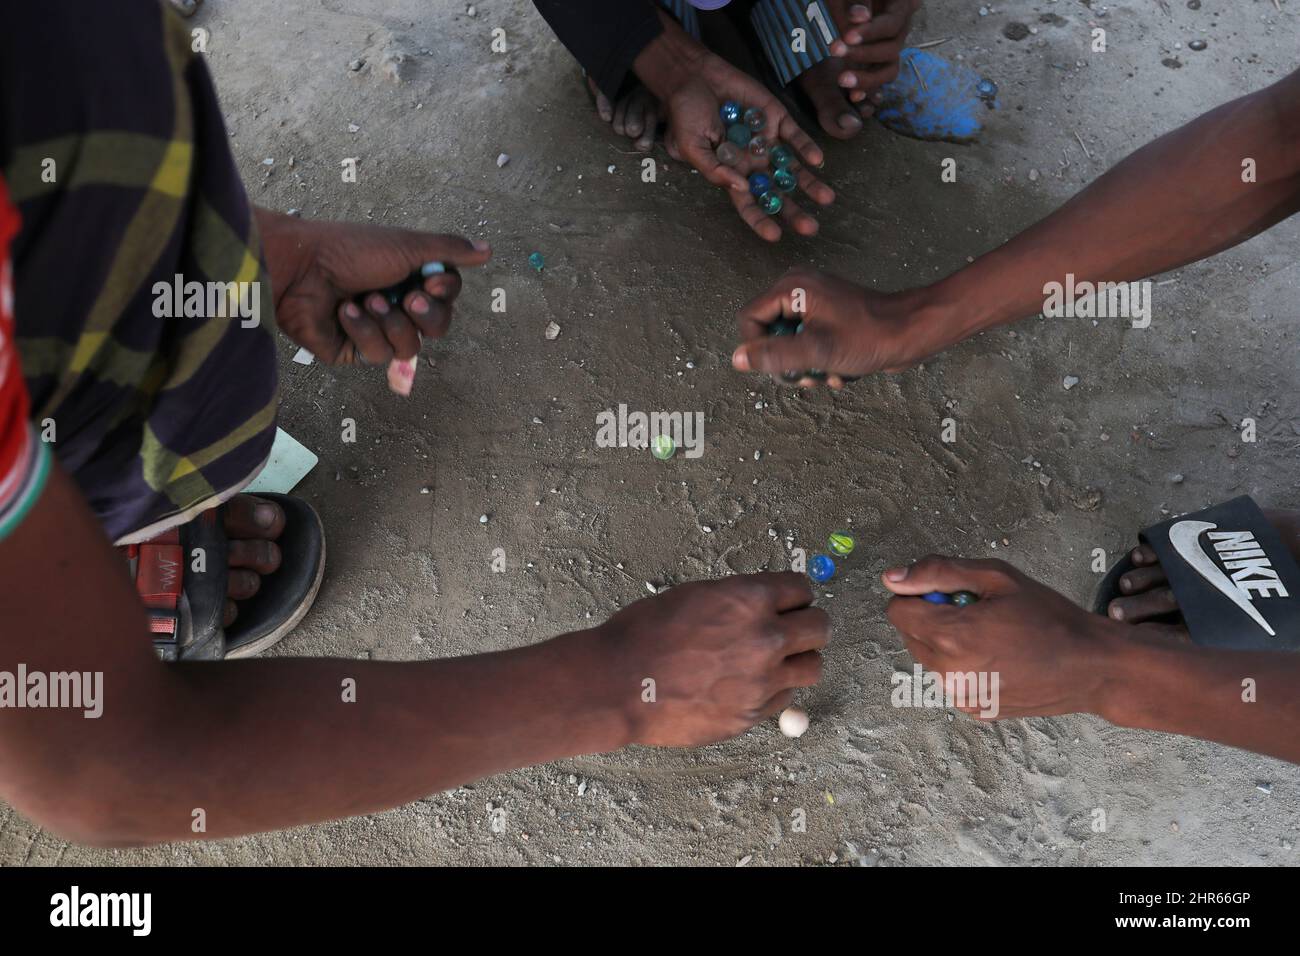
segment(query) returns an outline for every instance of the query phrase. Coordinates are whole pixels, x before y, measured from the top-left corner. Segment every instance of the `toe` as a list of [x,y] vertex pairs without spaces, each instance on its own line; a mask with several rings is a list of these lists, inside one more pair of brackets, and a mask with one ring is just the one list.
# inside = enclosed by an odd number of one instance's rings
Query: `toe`
[[246,494],[241,494],[232,499],[225,508],[224,526],[228,537],[232,539],[259,539],[274,540],[283,532],[285,518],[283,510],[276,502]]
[[242,568],[264,575],[273,573],[279,568],[281,561],[281,550],[275,542],[261,539],[230,540],[228,552],[228,563],[231,568]]
[[227,597],[234,601],[248,600],[259,591],[261,580],[259,574],[252,570],[241,568],[231,568],[228,573],[227,584]]

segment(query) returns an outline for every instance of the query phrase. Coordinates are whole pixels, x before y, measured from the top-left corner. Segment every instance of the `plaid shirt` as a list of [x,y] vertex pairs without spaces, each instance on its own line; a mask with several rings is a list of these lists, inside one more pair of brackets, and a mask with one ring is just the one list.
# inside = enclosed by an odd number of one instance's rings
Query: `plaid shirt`
[[[35,423],[54,422],[54,453],[82,490],[112,540],[129,542],[180,522],[238,489],[260,470],[273,441],[278,398],[271,297],[252,210],[235,167],[210,77],[182,21],[156,0],[87,3],[81,0],[10,4],[0,16],[0,163],[23,224],[13,246],[17,346]],[[155,317],[154,285],[173,285],[179,275],[187,282],[258,282],[262,324],[246,328],[238,318],[215,315]]]

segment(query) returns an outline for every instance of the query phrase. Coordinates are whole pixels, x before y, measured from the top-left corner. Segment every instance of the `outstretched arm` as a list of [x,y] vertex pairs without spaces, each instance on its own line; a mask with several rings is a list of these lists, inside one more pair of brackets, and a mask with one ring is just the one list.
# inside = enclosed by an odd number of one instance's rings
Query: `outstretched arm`
[[[1249,239],[1300,209],[1300,71],[1268,88],[1225,104],[1138,150],[1045,219],[933,286],[885,294],[807,269],[794,270],[740,311],[741,344],[732,362],[739,369],[778,373],[787,369],[821,368],[843,376],[904,369],[980,331],[1040,312],[1045,302],[1044,286],[1074,276],[1076,282],[1133,281],[1207,257]],[[778,315],[797,313],[795,290],[802,290],[804,329],[799,336],[767,338],[763,326]]]

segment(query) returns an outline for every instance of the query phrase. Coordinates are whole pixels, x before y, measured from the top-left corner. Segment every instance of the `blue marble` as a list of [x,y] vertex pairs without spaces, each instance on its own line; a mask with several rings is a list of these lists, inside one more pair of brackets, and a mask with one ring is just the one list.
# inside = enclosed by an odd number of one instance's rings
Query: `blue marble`
[[769,149],[769,158],[773,167],[779,169],[787,168],[795,161],[794,151],[784,144],[778,143]]
[[987,78],[981,78],[975,86],[975,91],[980,98],[987,100],[994,98],[998,91],[997,83]]
[[952,593],[952,604],[963,607],[974,603],[979,600],[978,596],[972,592],[966,591],[960,591]]
[[539,252],[533,252],[528,258],[529,263],[538,273],[542,272],[545,266],[545,260],[543,255]]
[[743,118],[744,122],[748,128],[754,132],[762,131],[766,124],[766,117],[763,111],[757,108],[750,108],[744,111]]
[[775,170],[772,178],[775,185],[781,192],[789,193],[795,191],[797,184],[797,177],[791,170],[784,168],[779,168]]
[[758,204],[760,208],[765,214],[773,216],[779,213],[783,206],[783,201],[780,195],[774,192],[769,191],[758,196]]
[[829,580],[834,576],[836,569],[835,562],[828,556],[819,554],[812,558],[808,566],[808,575],[816,582],[823,583]]
[[740,104],[733,100],[728,100],[720,107],[720,116],[724,125],[728,125],[736,123],[740,121],[742,117],[742,108]]
[[933,591],[922,595],[923,599],[931,603],[938,604],[949,604],[953,603],[950,595],[943,592]]
[[752,134],[748,127],[741,123],[737,123],[728,127],[726,132],[727,140],[739,146],[744,147],[748,147]]
[[772,181],[769,176],[761,172],[757,172],[750,175],[748,180],[750,193],[756,198],[761,197],[764,193],[769,192],[772,186]]

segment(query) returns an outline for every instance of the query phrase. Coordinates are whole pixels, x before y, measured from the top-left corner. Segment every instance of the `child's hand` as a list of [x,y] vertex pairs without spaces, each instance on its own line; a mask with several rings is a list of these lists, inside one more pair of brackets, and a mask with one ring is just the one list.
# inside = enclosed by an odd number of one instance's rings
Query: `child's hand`
[[832,55],[843,59],[847,65],[838,78],[839,85],[847,90],[851,102],[861,103],[870,96],[874,99],[879,88],[899,76],[900,56],[910,29],[912,18],[921,5],[921,0],[871,0],[872,11],[865,0],[828,0],[832,16],[842,36],[829,47]]
[[[835,389],[842,387],[845,376],[859,376],[880,371],[900,371],[928,357],[946,344],[949,323],[941,311],[927,302],[925,289],[886,294],[878,293],[832,275],[803,267],[792,270],[738,312],[741,343],[732,357],[733,366],[740,371],[764,371],[779,377],[787,371],[819,369],[829,373],[826,384]],[[775,337],[767,335],[767,325],[780,316],[803,319],[804,326],[798,335]],[[814,386],[812,379],[802,379],[800,385]]]
[[825,155],[765,86],[692,40],[671,19],[662,14],[664,33],[637,58],[635,70],[646,86],[658,97],[667,125],[666,141],[670,155],[695,167],[710,183],[725,189],[741,217],[761,237],[774,243],[783,235],[778,218],[802,235],[815,235],[819,224],[793,202],[793,194],[782,194],[783,208],[775,217],[764,214],[749,191],[747,177],[752,171],[769,171],[767,158],[756,159],[740,146],[742,157],[735,167],[724,165],[714,151],[727,139],[719,108],[729,100],[763,111],[767,122],[760,134],[771,146],[780,140],[790,146],[803,162],[792,165],[804,194],[818,205],[828,205],[835,199],[833,191],[809,172],[805,166],[820,167]]
[[430,234],[395,228],[346,223],[304,221],[258,209],[259,222],[275,300],[277,325],[290,339],[330,365],[351,364],[360,359],[371,365],[386,365],[392,358],[409,359],[418,354],[421,338],[443,337],[450,325],[452,304],[460,290],[461,280],[453,271],[428,277],[420,290],[408,292],[399,308],[393,308],[377,293],[366,297],[363,309],[351,301],[356,294],[395,285],[426,262],[438,261],[459,268],[481,266],[492,257],[488,244],[455,236]]
[[[793,194],[782,194],[783,207],[775,217],[764,214],[748,187],[748,175],[754,171],[771,172],[767,158],[755,158],[740,146],[741,159],[734,168],[720,163],[715,151],[727,136],[719,113],[721,105],[729,99],[764,112],[767,124],[760,134],[772,145],[779,141],[789,144],[807,164],[820,165],[824,154],[761,84],[712,55],[699,75],[685,79],[665,102],[668,121],[667,141],[670,155],[690,163],[713,184],[727,189],[733,205],[744,221],[763,239],[775,243],[783,233],[776,220],[780,219],[801,235],[815,235],[819,224],[793,201]],[[821,206],[833,202],[835,193],[799,163],[792,166],[804,194]]]

